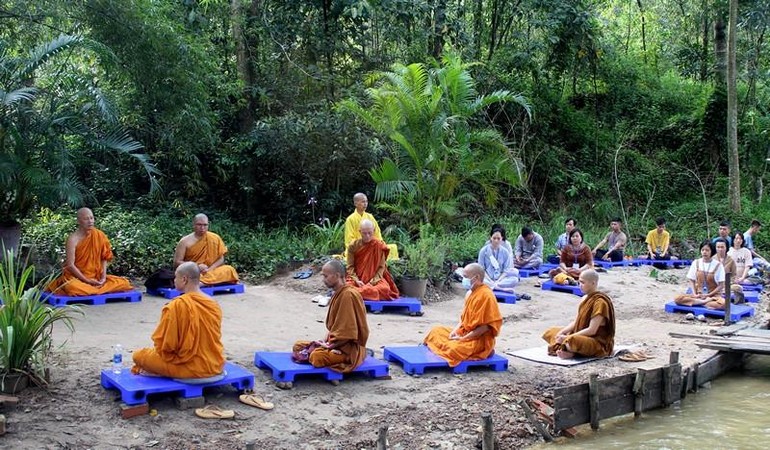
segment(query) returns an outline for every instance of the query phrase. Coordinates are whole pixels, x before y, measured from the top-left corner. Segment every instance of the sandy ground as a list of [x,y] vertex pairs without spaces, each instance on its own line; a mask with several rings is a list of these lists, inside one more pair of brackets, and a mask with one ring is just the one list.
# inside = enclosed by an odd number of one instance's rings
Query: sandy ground
[[[541,440],[516,403],[520,398],[537,398],[549,403],[554,387],[586,382],[590,372],[606,377],[667,364],[670,351],[678,351],[683,364],[705,359],[712,353],[695,346],[691,340],[670,338],[668,332],[707,333],[720,323],[715,320],[705,323],[686,321],[682,314],[665,314],[662,305],[685,287],[683,269],[666,271],[679,277],[679,284],[666,284],[649,277],[650,268],[615,269],[601,276],[600,287],[614,298],[618,323],[616,343],[638,344],[656,357],[640,364],[610,359],[572,367],[537,364],[511,357],[508,372],[473,371],[463,375],[432,371],[419,378],[406,375],[398,365],[390,364],[392,380],[350,379],[336,387],[322,380],[299,379],[292,390],[278,390],[267,373],[252,366],[255,350],[288,351],[295,340],[322,338],[326,311],[310,301],[313,295],[324,291],[318,274],[302,282],[285,275],[264,286],[248,286],[245,294],[216,296],[224,312],[223,337],[228,359],[254,371],[257,391],[276,404],[275,410],[267,412],[241,405],[232,389],[208,394],[205,401],[236,411],[236,420],[213,421],[196,418],[192,410],[179,410],[168,397],[150,402],[157,415],[120,419],[117,393],[100,387],[99,371],[109,366],[112,344],[121,343],[128,351],[148,345],[165,299],[147,296],[139,303],[118,303],[96,307],[84,306],[85,316],[78,319],[74,335],[57,328],[56,341],[67,343],[55,356],[50,389],[29,389],[20,394],[20,403],[14,410],[6,411],[8,434],[0,438],[1,448],[99,449],[106,448],[211,449],[243,448],[250,441],[263,449],[373,449],[379,425],[388,424],[391,449],[473,449],[479,444],[480,414],[491,411],[501,449],[521,448]],[[534,300],[499,305],[505,321],[497,343],[497,353],[542,345],[540,336],[545,327],[568,323],[574,315],[580,298],[567,294],[543,291],[535,287],[535,277],[523,281],[518,291],[531,294]],[[426,304],[423,317],[390,314],[368,315],[371,332],[369,346],[381,358],[383,345],[417,345],[433,324],[456,324],[462,305],[462,296],[449,293],[447,301]],[[754,322],[767,323],[767,299],[763,297]]]

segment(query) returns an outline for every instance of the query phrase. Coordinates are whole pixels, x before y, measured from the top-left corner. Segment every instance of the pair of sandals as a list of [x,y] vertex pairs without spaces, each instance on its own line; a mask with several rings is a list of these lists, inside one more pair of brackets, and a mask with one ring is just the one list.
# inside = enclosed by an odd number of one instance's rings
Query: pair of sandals
[[619,356],[619,360],[627,362],[639,362],[654,358],[654,356],[647,353],[643,350],[639,350],[635,351],[628,351]]
[[[211,404],[195,410],[195,415],[201,418],[208,419],[231,419],[235,417],[235,411],[223,409],[215,405]],[[253,393],[246,393],[239,396],[239,401],[244,404],[265,410],[271,410],[274,408],[274,404],[266,401],[260,396]]]
[[311,269],[307,269],[302,271],[296,272],[293,276],[294,279],[306,279],[312,276],[313,274],[313,270]]

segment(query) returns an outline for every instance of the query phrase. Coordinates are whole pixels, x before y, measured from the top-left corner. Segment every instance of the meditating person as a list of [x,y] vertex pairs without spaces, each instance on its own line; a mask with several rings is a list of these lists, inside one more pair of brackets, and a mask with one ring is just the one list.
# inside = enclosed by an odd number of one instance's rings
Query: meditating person
[[184,262],[176,268],[174,282],[175,288],[183,293],[162,308],[160,320],[152,336],[154,346],[135,350],[132,356],[134,364],[131,373],[178,378],[207,378],[222,374],[225,362],[224,351],[221,339],[222,312],[218,303],[199,290],[201,273],[198,266],[193,262]]
[[555,243],[556,254],[552,255],[548,255],[546,259],[549,263],[558,265],[560,260],[560,256],[561,252],[565,246],[569,244],[568,235],[571,230],[576,227],[576,220],[570,217],[566,219],[564,223],[565,227],[565,233],[559,235]]
[[687,278],[690,282],[691,293],[680,294],[674,298],[675,302],[680,305],[691,306],[704,306],[711,309],[724,309],[724,299],[721,297],[724,291],[725,277],[725,270],[723,265],[714,257],[716,253],[716,249],[714,244],[707,239],[701,243],[700,248],[701,258],[694,260],[687,274]]
[[[670,243],[670,235],[666,228],[666,220],[662,217],[658,217],[656,220],[656,228],[649,231],[646,237],[647,251],[646,255],[639,257],[654,260],[671,260],[673,256],[670,251],[669,247]],[[660,269],[665,269],[667,266],[661,263],[654,263],[653,266]]]
[[732,247],[729,251],[728,254],[735,263],[736,267],[734,282],[740,284],[754,284],[749,278],[749,273],[753,265],[752,256],[751,251],[747,249],[743,246],[744,242],[743,234],[739,232],[734,234]]
[[576,318],[566,327],[551,327],[541,336],[548,344],[548,354],[557,356],[563,359],[569,359],[577,356],[592,357],[605,357],[612,354],[614,345],[614,337],[616,328],[614,307],[611,298],[606,294],[598,290],[599,275],[594,269],[589,269],[580,274],[579,283],[585,295],[579,304]]
[[752,238],[760,231],[761,223],[755,219],[751,222],[750,228],[744,233],[744,247],[751,251],[753,262],[752,260],[753,266],[763,271],[764,271],[770,268],[768,261],[757,252]]
[[226,254],[228,250],[224,242],[219,235],[209,231],[209,218],[204,214],[197,214],[193,220],[193,232],[183,237],[176,246],[174,257],[174,266],[177,267],[183,263],[189,261],[196,263],[200,271],[200,283],[206,285],[229,284],[238,283],[239,279],[238,273],[232,266],[224,264]]
[[489,240],[485,246],[481,249],[478,255],[478,264],[484,268],[485,272],[484,283],[494,290],[513,292],[515,287],[519,281],[519,277],[518,270],[513,267],[513,259],[512,254],[505,246],[505,229],[497,223],[492,229]]
[[295,353],[309,350],[308,361],[313,367],[327,367],[337,372],[344,373],[349,373],[364,362],[367,353],[366,346],[369,334],[369,329],[366,316],[366,310],[360,292],[345,282],[346,274],[344,265],[338,260],[332,260],[323,265],[321,272],[324,285],[328,288],[333,289],[334,293],[330,301],[325,323],[327,329],[327,333],[323,340],[313,341],[297,341],[292,348]]
[[577,280],[581,273],[594,267],[593,260],[593,256],[590,247],[584,243],[582,231],[578,228],[573,228],[570,232],[569,236],[570,244],[564,247],[560,256],[560,262],[559,266],[549,271],[549,276],[553,278],[560,273],[564,273]]
[[82,208],[77,211],[77,219],[78,229],[69,236],[66,242],[65,253],[65,260],[62,274],[48,285],[45,289],[57,295],[70,296],[81,296],[105,294],[133,290],[127,278],[107,274],[107,267],[113,256],[110,242],[106,235],[94,226],[95,221],[92,211],[87,208]]
[[460,318],[460,322],[453,328],[445,326],[438,326],[431,329],[424,341],[431,351],[446,360],[452,368],[464,361],[485,359],[491,356],[494,352],[496,337],[499,333],[502,325],[502,319],[496,299],[490,287],[484,283],[485,272],[483,267],[475,262],[466,266],[463,271],[463,285],[468,291]]
[[737,266],[734,260],[729,256],[727,240],[720,238],[718,238],[714,243],[716,251],[714,258],[722,264],[725,272],[725,276],[729,275],[731,282],[730,289],[735,297],[736,303],[744,303],[745,299],[741,284],[735,281],[737,269]]
[[347,283],[358,291],[365,300],[393,300],[399,298],[399,292],[387,268],[387,260],[390,248],[380,240],[375,238],[374,225],[370,220],[366,219],[360,222],[360,230],[361,238],[352,242],[348,249],[347,260]]
[[537,268],[542,264],[544,243],[541,235],[535,232],[530,228],[525,225],[516,240],[514,250],[514,266],[518,269],[532,269]]
[[716,244],[718,239],[724,239],[728,245],[728,250],[732,246],[731,225],[729,221],[723,219],[720,223],[718,230],[718,235],[711,240]]
[[[627,241],[627,235],[621,230],[622,226],[622,220],[618,217],[611,219],[610,226],[610,230],[602,241],[597,244],[592,251],[596,260],[601,259],[606,261],[619,262],[624,259],[624,252]],[[608,246],[607,250],[602,249],[605,244]]]
[[[502,240],[500,244],[503,247],[507,250],[511,256],[511,260],[513,257],[513,249],[510,242],[507,239],[506,231],[503,225],[496,223],[492,225],[491,230],[497,230],[500,232]],[[491,242],[491,236],[493,233],[493,231],[490,231],[490,237],[484,245],[489,245]]]
[[[363,193],[356,193],[353,197],[355,209],[346,219],[344,233],[344,242],[345,250],[343,255],[346,259],[349,246],[356,240],[361,238],[360,229],[360,225],[363,220],[369,220],[374,226],[374,237],[378,240],[384,242],[379,225],[372,214],[366,212],[368,205],[368,197]],[[388,259],[399,259],[397,246],[394,244],[388,244],[390,251]]]

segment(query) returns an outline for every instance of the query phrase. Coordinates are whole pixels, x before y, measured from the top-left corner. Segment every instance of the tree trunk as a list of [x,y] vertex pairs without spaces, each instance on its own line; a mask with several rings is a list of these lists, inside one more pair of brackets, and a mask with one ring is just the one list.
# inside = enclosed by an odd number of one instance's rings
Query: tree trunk
[[[239,78],[243,85],[242,95],[248,101],[242,102],[237,102],[240,106],[237,112],[238,124],[238,128],[241,133],[245,133],[251,130],[254,122],[253,112],[256,108],[255,101],[251,93],[256,77],[254,73],[243,26],[244,20],[241,9],[241,0],[230,0],[231,32],[235,44],[236,68]],[[259,0],[254,0],[255,3]]]
[[702,21],[702,45],[701,50],[700,73],[700,81],[705,82],[708,77],[708,65],[709,37],[710,33],[709,18],[704,6]]
[[434,13],[433,43],[431,53],[434,58],[439,60],[443,51],[445,29],[446,27],[446,0],[437,0],[435,4]]
[[483,0],[475,0],[475,8],[473,17],[474,27],[474,59],[478,61],[481,59],[481,50],[483,19]]
[[738,0],[730,0],[729,7],[729,20],[727,54],[727,97],[728,101],[727,116],[727,131],[728,153],[729,175],[729,193],[728,193],[730,208],[735,213],[741,213],[740,188],[740,172],[737,133],[737,110],[736,69],[736,32],[738,8]]
[[497,41],[497,32],[498,26],[500,19],[499,4],[499,0],[493,0],[492,7],[492,14],[490,22],[489,54],[487,55],[487,59],[491,60],[495,50],[495,46]]
[[645,16],[643,6],[641,0],[637,0],[637,4],[640,12],[641,20],[641,31],[643,56],[643,60],[646,65],[647,61],[646,37]]
[[715,55],[716,59],[715,64],[715,84],[719,87],[724,86],[726,82],[727,68],[727,57],[725,27],[724,20],[720,17],[714,22],[715,40]]
[[323,0],[322,5],[323,28],[324,36],[324,53],[326,61],[328,76],[328,98],[330,101],[334,101],[335,91],[334,68],[333,60],[334,48],[333,37],[332,39],[330,28],[332,0]]

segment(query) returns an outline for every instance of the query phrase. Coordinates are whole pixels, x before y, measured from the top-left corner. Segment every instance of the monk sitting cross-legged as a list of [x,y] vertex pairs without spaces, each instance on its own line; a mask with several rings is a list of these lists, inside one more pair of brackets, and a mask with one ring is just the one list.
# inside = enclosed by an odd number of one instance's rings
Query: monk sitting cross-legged
[[609,296],[597,290],[598,286],[598,274],[593,268],[580,273],[579,282],[582,290],[585,294],[579,306],[576,318],[566,327],[551,327],[543,335],[543,339],[548,342],[548,353],[564,359],[569,359],[576,356],[603,357],[611,355],[614,347],[615,323],[614,307]]
[[360,225],[361,239],[352,242],[348,249],[347,260],[347,283],[357,289],[365,300],[392,300],[398,298],[399,292],[387,268],[386,262],[389,252],[388,246],[374,237],[374,224],[368,220],[363,220]]
[[237,283],[239,279],[238,274],[232,266],[224,264],[224,256],[228,250],[224,242],[219,235],[208,231],[209,223],[208,217],[203,214],[198,214],[194,217],[193,224],[194,231],[181,239],[176,248],[174,258],[175,267],[189,260],[196,263],[201,273],[200,280],[201,284],[210,285],[229,283]]
[[364,362],[366,355],[366,345],[369,334],[369,329],[366,317],[366,310],[361,296],[357,290],[345,283],[345,268],[339,260],[331,260],[324,265],[321,270],[324,285],[328,288],[333,289],[334,293],[330,301],[325,323],[328,331],[325,338],[320,341],[297,341],[293,347],[294,353],[314,347],[308,357],[308,362],[315,367],[326,367],[341,373],[349,373]]
[[133,354],[133,373],[180,378],[206,378],[221,374],[225,363],[221,334],[222,313],[218,303],[199,290],[200,271],[194,262],[184,262],[176,269],[174,283],[176,289],[183,293],[163,307],[159,323],[152,336],[154,347],[136,350]]
[[110,242],[104,233],[94,227],[94,217],[92,211],[87,208],[81,208],[77,213],[78,229],[68,237],[66,244],[66,257],[62,275],[48,285],[47,290],[61,295],[76,296],[97,295],[131,290],[132,287],[127,279],[107,274],[107,265],[113,258]]
[[496,299],[490,287],[484,284],[485,271],[483,267],[475,262],[466,266],[463,271],[463,286],[469,289],[462,312],[460,316],[460,321],[454,329],[446,326],[438,326],[433,328],[426,337],[424,342],[432,352],[448,361],[450,366],[454,367],[467,360],[480,360],[490,357],[494,352],[496,336],[500,333],[502,319]]

